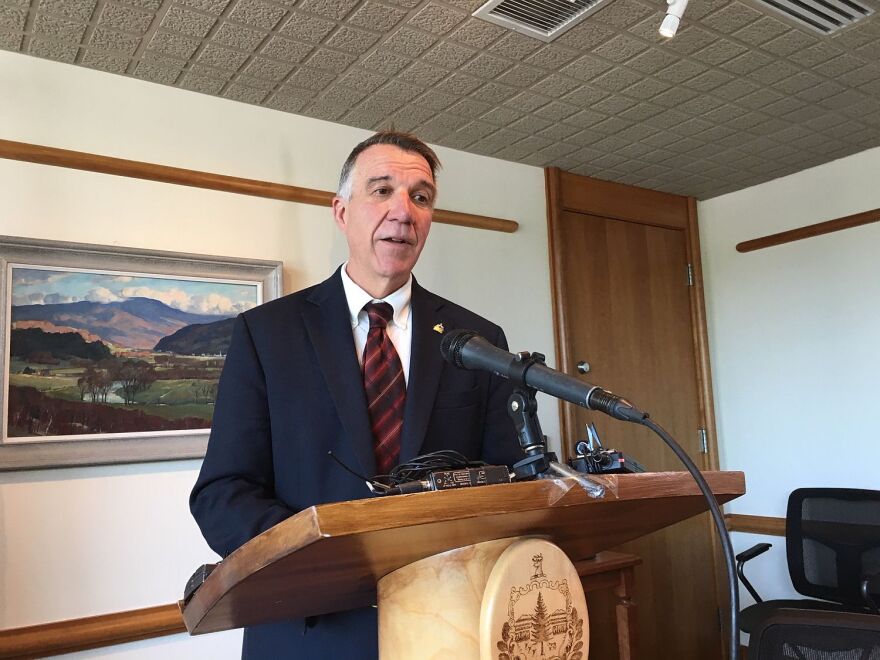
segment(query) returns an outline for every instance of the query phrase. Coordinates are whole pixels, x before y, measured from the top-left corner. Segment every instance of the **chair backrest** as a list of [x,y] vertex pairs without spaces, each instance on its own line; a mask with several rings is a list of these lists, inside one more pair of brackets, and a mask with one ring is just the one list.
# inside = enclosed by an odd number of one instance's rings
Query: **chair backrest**
[[760,623],[749,638],[748,660],[791,660],[795,658],[814,660],[875,660],[880,657],[880,615],[810,610],[779,609]]
[[[833,488],[803,488],[794,490],[789,497],[786,521],[786,547],[789,572],[795,589],[805,596],[837,602],[856,608],[866,607],[860,591],[863,575],[880,573],[880,491],[859,489]],[[880,594],[874,594],[875,601],[880,600]]]

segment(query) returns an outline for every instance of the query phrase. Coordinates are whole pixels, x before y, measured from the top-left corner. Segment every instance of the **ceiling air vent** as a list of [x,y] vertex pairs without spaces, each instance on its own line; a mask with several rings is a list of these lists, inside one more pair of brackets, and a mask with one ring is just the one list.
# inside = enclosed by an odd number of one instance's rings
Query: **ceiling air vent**
[[539,39],[546,42],[553,40],[599,9],[608,5],[613,0],[490,0],[474,12],[473,16]]
[[801,25],[806,26],[822,34],[828,35],[847,27],[874,13],[874,10],[855,0],[753,0],[756,4],[769,7]]

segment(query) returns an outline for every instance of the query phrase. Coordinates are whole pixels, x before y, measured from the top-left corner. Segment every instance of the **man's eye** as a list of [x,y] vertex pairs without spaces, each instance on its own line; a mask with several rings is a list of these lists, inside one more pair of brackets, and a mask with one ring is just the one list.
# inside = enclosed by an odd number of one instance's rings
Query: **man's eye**
[[414,201],[421,205],[430,205],[432,201],[428,195],[422,193],[418,193],[413,196]]
[[390,194],[391,190],[390,188],[386,187],[382,187],[374,189],[374,194],[383,195],[385,195]]

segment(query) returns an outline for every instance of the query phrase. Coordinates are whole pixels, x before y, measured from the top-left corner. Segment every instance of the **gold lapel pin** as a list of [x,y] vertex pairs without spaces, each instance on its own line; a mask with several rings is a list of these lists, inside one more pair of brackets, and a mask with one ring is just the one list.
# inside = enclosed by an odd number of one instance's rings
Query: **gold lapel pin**
[[434,331],[441,334],[444,332],[444,327],[443,323],[439,323],[432,327]]

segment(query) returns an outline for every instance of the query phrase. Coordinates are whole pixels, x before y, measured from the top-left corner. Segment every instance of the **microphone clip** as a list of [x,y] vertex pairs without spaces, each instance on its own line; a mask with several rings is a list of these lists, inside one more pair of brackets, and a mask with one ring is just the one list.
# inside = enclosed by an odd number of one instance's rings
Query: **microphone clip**
[[[551,463],[558,460],[554,453],[545,451],[545,437],[542,432],[537,415],[536,389],[523,385],[514,390],[508,400],[507,409],[516,429],[520,445],[527,457],[514,464],[513,469],[516,480],[523,480],[534,479],[551,468]],[[522,375],[532,363],[543,362],[544,356],[539,354],[530,355],[526,352],[522,362],[529,361],[529,365],[522,370]]]

